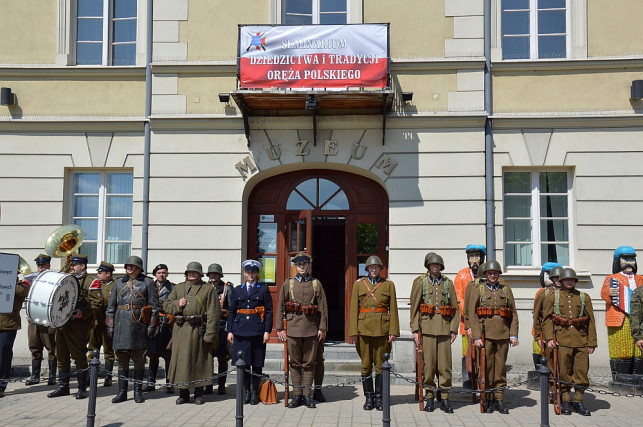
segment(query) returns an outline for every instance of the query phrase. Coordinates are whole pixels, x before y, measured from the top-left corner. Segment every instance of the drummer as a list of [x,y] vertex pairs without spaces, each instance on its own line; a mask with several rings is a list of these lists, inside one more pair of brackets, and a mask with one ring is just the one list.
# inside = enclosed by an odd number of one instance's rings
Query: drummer
[[57,388],[46,396],[50,398],[69,395],[70,391],[71,358],[73,358],[77,369],[78,391],[75,399],[83,399],[87,398],[88,371],[84,369],[88,367],[87,348],[93,316],[89,298],[89,287],[94,278],[86,273],[88,260],[86,255],[77,254],[72,256],[70,267],[78,282],[78,294],[75,309],[72,313],[72,318],[60,329],[56,330],[56,356],[58,361],[59,377],[59,383]]

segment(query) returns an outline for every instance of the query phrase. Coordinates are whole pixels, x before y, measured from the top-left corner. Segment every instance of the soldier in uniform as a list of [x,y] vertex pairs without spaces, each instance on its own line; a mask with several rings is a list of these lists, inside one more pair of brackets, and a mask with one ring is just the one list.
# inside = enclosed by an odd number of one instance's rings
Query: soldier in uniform
[[129,377],[129,364],[131,359],[134,365],[134,398],[136,403],[143,403],[142,386],[145,369],[145,355],[148,345],[148,339],[155,334],[158,323],[158,314],[160,309],[157,290],[152,279],[146,276],[143,271],[143,260],[137,256],[130,256],[125,263],[126,276],[117,281],[112,290],[106,313],[107,334],[113,336],[113,346],[118,360],[119,386],[118,394],[112,399],[112,403],[119,403],[127,400],[127,392],[128,382],[125,378]]
[[585,388],[589,386],[588,372],[589,368],[589,355],[593,353],[597,345],[597,339],[594,316],[591,299],[586,293],[578,291],[575,287],[578,280],[575,271],[570,268],[566,268],[561,271],[559,279],[562,283],[562,289],[557,289],[546,298],[545,303],[543,328],[547,346],[551,349],[557,347],[560,373],[560,379],[565,382],[574,384],[574,402],[571,403],[570,386],[561,382],[562,401],[562,415],[570,415],[572,410],[584,416],[590,416],[591,412],[583,406],[583,397]]
[[467,285],[478,277],[479,267],[484,261],[486,254],[486,247],[483,245],[477,245],[469,244],[465,249],[468,266],[460,270],[457,274],[453,283],[458,302],[458,306],[460,317],[460,327],[459,331],[462,339],[462,368],[464,387],[471,388],[470,380],[465,379],[466,371],[466,364],[465,359],[468,349],[468,340],[464,324],[464,303],[465,293]]
[[556,289],[559,289],[561,285],[557,278],[562,270],[562,265],[554,262],[547,262],[541,267],[540,279],[541,287],[537,292],[534,299],[532,336],[534,337],[532,358],[536,370],[540,366],[541,356],[544,349],[548,363],[551,357],[547,354],[546,343],[541,341],[542,327],[544,306],[544,302],[547,296]]
[[[318,343],[317,348],[315,365],[314,376],[314,383],[313,400],[322,403],[327,401],[323,394],[322,389],[323,380],[325,372],[325,366],[324,349],[325,339]],[[328,319],[328,312],[326,309],[325,317]],[[328,308],[328,303],[325,307]]]
[[72,318],[60,329],[56,329],[56,352],[59,374],[59,383],[57,388],[46,396],[51,398],[70,395],[69,383],[71,366],[71,358],[73,358],[77,369],[78,392],[76,394],[76,399],[83,399],[87,398],[88,371],[87,348],[93,317],[89,291],[89,287],[95,278],[87,274],[87,255],[76,254],[72,256],[70,263],[71,274],[74,274],[78,282],[78,295],[75,309],[72,313]]
[[[468,302],[468,312],[469,320],[475,347],[485,346],[486,354],[486,372],[479,375],[485,374],[487,388],[499,388],[507,385],[506,370],[506,362],[509,346],[518,346],[518,319],[514,297],[510,288],[500,277],[502,269],[499,263],[493,259],[486,263],[485,273],[487,281],[471,288]],[[494,409],[503,414],[508,414],[508,410],[504,405],[504,390],[494,391],[495,399],[491,398],[491,393],[489,393],[485,413],[493,413]],[[485,331],[485,339],[484,344],[481,338],[483,327]]]
[[[190,262],[186,268],[185,274],[187,280],[176,285],[163,305],[165,312],[174,315],[174,323],[172,335],[172,355],[170,363],[169,380],[173,383],[185,383],[204,380],[194,384],[194,404],[201,405],[205,403],[203,395],[205,385],[211,384],[213,373],[213,366],[212,349],[216,347],[218,338],[218,327],[221,314],[221,310],[218,297],[214,288],[202,280],[203,274],[202,265],[197,262]],[[176,401],[177,405],[189,402],[189,386],[179,386],[179,396]]]
[[7,314],[0,314],[0,398],[4,398],[6,388],[10,377],[13,354],[13,347],[18,330],[21,329],[21,318],[20,313],[23,303],[29,292],[29,282],[25,281],[17,280],[14,297],[12,312]]
[[[155,384],[158,371],[160,358],[164,358],[165,368],[166,385],[168,382],[168,376],[171,357],[171,351],[168,347],[172,338],[172,323],[170,319],[173,318],[163,311],[162,306],[167,299],[175,285],[168,280],[168,268],[166,264],[158,264],[153,270],[153,274],[155,278],[155,286],[157,290],[159,302],[161,309],[159,313],[159,326],[156,334],[150,341],[148,349],[146,354],[149,359],[149,369],[148,382],[143,391],[150,392],[155,390]],[[170,386],[166,386],[166,394],[174,394],[174,389]]]
[[112,339],[107,334],[107,326],[105,325],[106,313],[111,291],[114,286],[115,282],[112,277],[114,269],[113,265],[102,260],[97,270],[97,279],[92,282],[89,289],[90,301],[95,319],[90,333],[89,344],[89,353],[88,360],[91,361],[93,350],[98,349],[102,346],[105,360],[105,368],[108,373],[105,378],[104,382],[104,386],[112,386],[112,373],[114,365],[115,357],[112,345]]
[[430,253],[425,258],[424,264],[428,271],[414,280],[410,297],[411,306],[410,315],[410,325],[416,345],[422,340],[423,356],[423,383],[432,387],[426,389],[426,401],[424,411],[429,412],[434,412],[434,397],[435,377],[437,373],[439,380],[438,385],[441,390],[441,410],[447,413],[454,413],[449,401],[449,395],[448,391],[452,385],[452,359],[451,346],[457,336],[459,320],[458,302],[453,283],[449,278],[440,273],[445,268],[442,257],[434,253]]
[[[226,390],[225,386],[227,375],[221,375],[228,371],[228,364],[230,359],[227,338],[226,326],[234,285],[230,282],[225,282],[221,280],[224,275],[220,264],[214,263],[208,267],[207,275],[210,283],[215,290],[218,296],[221,309],[221,316],[218,328],[218,346],[213,351],[213,357],[217,357],[218,367],[218,384],[218,395],[226,395]],[[210,394],[214,390],[212,385],[205,386],[205,394]]]
[[[297,272],[294,278],[290,278],[283,283],[279,297],[276,323],[277,335],[282,342],[287,342],[288,353],[290,361],[292,383],[294,387],[294,397],[287,407],[296,408],[303,404],[309,408],[316,408],[311,395],[318,344],[324,340],[327,332],[327,303],[323,287],[319,280],[311,277],[310,273],[312,258],[304,252],[300,252],[292,260]],[[284,332],[283,323],[284,315],[287,322],[287,330]]]
[[612,275],[606,277],[601,289],[601,297],[606,303],[605,322],[608,333],[609,354],[613,380],[624,383],[629,383],[633,382],[632,373],[643,374],[643,360],[641,351],[635,344],[631,334],[630,319],[625,295],[630,293],[639,287],[643,286],[643,275],[637,275],[636,251],[630,246],[621,246],[615,250],[613,256]]
[[252,392],[250,388],[250,373],[262,375],[266,352],[266,344],[269,340],[273,322],[273,306],[271,293],[267,285],[256,281],[262,264],[255,260],[245,260],[242,265],[245,282],[234,289],[231,302],[226,329],[228,331],[227,340],[233,345],[232,352],[232,364],[236,363],[239,351],[243,351],[244,359],[246,366],[246,375],[244,375],[244,403],[255,405],[259,403],[259,386],[260,378],[252,374]]
[[[400,336],[399,320],[395,287],[393,281],[379,277],[384,265],[378,256],[370,256],[365,263],[368,276],[357,280],[353,285],[349,317],[349,336],[348,343],[356,345],[356,349],[361,361],[361,373],[365,398],[364,410],[382,410],[382,378],[381,369],[385,353],[390,353],[393,341]],[[373,382],[370,377],[375,365],[375,390],[373,386]]]
[[[43,348],[46,348],[48,353],[48,366],[49,368],[48,385],[56,385],[56,379],[57,361],[55,355],[55,328],[39,325],[29,322],[27,327],[28,337],[28,344],[32,357],[32,377],[25,382],[26,386],[40,383],[41,367],[43,356]],[[51,256],[44,254],[39,254],[35,259],[38,273],[44,272],[50,269]]]

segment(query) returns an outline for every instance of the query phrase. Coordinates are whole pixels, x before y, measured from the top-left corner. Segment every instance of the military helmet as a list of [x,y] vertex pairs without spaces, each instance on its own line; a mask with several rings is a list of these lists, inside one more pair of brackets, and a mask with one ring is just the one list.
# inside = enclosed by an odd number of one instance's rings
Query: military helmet
[[371,256],[366,260],[365,267],[366,268],[367,268],[372,265],[378,265],[382,268],[383,268],[383,264],[381,260],[378,256]]
[[486,263],[482,263],[479,267],[478,269],[477,276],[478,277],[484,278],[485,273],[487,264]]
[[549,277],[560,277],[561,271],[562,273],[563,267],[561,266],[556,266],[551,269],[549,273]]
[[564,279],[574,279],[577,283],[578,279],[578,278],[575,271],[571,268],[563,268],[558,279],[561,281]]
[[445,267],[444,264],[443,258],[439,255],[435,253],[431,252],[432,253],[427,254],[425,258],[424,264],[426,269],[431,264],[437,264],[441,265],[441,267],[440,271],[444,270]]
[[207,274],[213,273],[217,273],[221,275],[222,278],[224,276],[221,265],[216,263],[209,264]]
[[502,274],[502,268],[500,264],[497,260],[491,260],[486,263],[486,265],[485,272],[492,271],[497,271]]
[[136,256],[130,256],[123,265],[133,265],[141,269],[142,270],[144,270],[143,263],[142,259],[140,257]]
[[194,261],[189,263],[188,264],[186,268],[185,273],[186,275],[188,271],[198,272],[197,273],[202,277],[203,275],[202,264],[198,262]]

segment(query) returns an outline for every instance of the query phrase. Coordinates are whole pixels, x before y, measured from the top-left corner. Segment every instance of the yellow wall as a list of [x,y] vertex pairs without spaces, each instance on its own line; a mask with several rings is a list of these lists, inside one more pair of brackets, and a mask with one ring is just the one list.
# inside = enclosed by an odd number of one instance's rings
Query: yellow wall
[[629,99],[631,82],[643,71],[642,69],[631,69],[627,72],[616,70],[572,70],[567,72],[563,71],[521,72],[504,72],[495,74],[493,80],[493,110],[497,113],[505,112],[554,111],[595,111],[599,110],[614,111],[629,111],[633,110],[633,105]]
[[[420,112],[425,111],[446,111],[448,106],[448,92],[455,92],[457,87],[457,76],[455,70],[435,70],[431,71],[418,71],[400,72],[393,74],[391,79],[393,88],[398,90],[400,99],[396,100],[401,104],[401,91],[413,91],[413,101],[408,105],[403,105],[402,111],[415,110]],[[434,93],[438,93],[438,99],[433,99]]]
[[[220,114],[227,113],[231,113],[229,106],[226,110],[226,104],[220,102],[218,98],[218,93],[229,92],[236,87],[236,79],[234,75],[224,77],[208,75],[195,75],[192,74],[180,76],[178,84],[178,93],[186,96],[188,114],[211,113]],[[236,107],[235,103],[231,100],[230,105]]]
[[36,81],[30,80],[15,79],[11,81],[3,80],[17,95],[17,106],[10,108],[0,108],[0,116],[7,116],[19,114],[25,116],[127,116],[144,117],[145,91],[144,78],[134,78],[130,77],[105,79],[99,81],[91,79],[44,78]]
[[22,64],[26,63],[45,64],[51,64],[55,63],[57,48],[57,2],[52,0],[30,0],[26,1],[6,0],[0,0],[0,64]]
[[637,55],[643,54],[643,32],[640,28],[643,24],[643,1],[639,0],[589,0],[588,5],[588,57]]
[[422,57],[443,58],[445,51],[445,39],[452,39],[454,34],[453,25],[453,18],[444,16],[445,12],[444,0],[406,0],[402,1],[380,0],[367,0],[364,5],[364,23],[385,23],[390,22],[390,42],[392,58]]
[[181,41],[188,42],[188,60],[192,61],[215,60],[236,60],[238,32],[238,24],[268,24],[269,14],[269,1],[240,0],[221,2],[215,2],[208,0],[202,0],[198,1],[192,0],[189,4],[188,26],[181,28]]

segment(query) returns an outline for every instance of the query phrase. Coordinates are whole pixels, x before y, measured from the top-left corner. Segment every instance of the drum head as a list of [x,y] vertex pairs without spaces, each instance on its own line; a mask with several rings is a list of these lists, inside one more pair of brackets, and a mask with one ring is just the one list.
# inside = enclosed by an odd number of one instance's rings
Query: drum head
[[78,294],[78,283],[75,277],[71,275],[66,275],[60,279],[57,286],[51,296],[49,311],[49,321],[51,326],[59,328],[61,327],[71,319],[71,314],[76,305]]
[[26,306],[27,316],[31,322],[35,324],[60,328],[71,318],[71,313],[75,308],[78,295],[78,287],[76,278],[69,274],[65,274],[52,271],[47,271],[40,274],[34,281],[30,288]]

